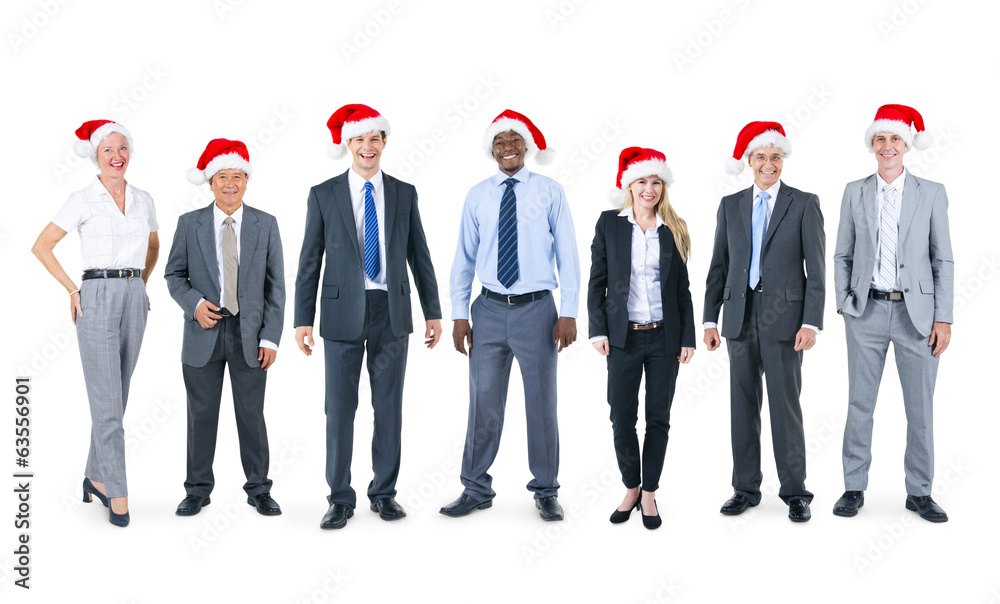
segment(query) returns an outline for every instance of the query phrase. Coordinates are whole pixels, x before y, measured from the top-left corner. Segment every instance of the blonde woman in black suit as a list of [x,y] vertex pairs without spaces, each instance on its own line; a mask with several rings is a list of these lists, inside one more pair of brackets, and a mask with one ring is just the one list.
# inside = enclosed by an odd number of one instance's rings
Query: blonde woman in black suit
[[[610,519],[612,523],[625,522],[635,508],[640,509],[645,528],[654,529],[661,525],[655,498],[667,446],[670,410],[679,364],[689,362],[694,353],[695,335],[692,304],[686,263],[690,253],[690,240],[686,224],[671,207],[666,191],[673,178],[662,153],[653,149],[629,147],[620,154],[617,187],[613,195],[618,209],[603,212],[598,221],[592,248],[592,264],[588,295],[589,329],[592,345],[608,361],[608,395],[616,455],[627,493]],[[646,427],[641,456],[637,434],[638,392],[644,370],[646,377],[645,420]]]

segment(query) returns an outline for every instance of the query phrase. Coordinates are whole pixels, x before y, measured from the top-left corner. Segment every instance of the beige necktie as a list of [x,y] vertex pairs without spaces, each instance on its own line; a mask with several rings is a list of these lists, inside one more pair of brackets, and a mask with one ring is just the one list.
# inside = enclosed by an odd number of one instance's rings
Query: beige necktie
[[233,227],[234,219],[227,216],[224,221],[225,227],[223,233],[223,273],[225,306],[233,315],[237,315],[239,311],[238,293],[238,261],[236,235]]

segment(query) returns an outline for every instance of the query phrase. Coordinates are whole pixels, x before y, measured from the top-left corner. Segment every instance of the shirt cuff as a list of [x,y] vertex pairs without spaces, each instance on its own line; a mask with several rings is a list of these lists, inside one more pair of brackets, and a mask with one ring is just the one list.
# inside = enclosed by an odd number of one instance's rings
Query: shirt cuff
[[713,328],[717,329],[718,325],[714,322],[705,322],[703,325],[703,329],[706,329]]
[[260,339],[259,347],[267,348],[273,350],[277,351],[278,345],[266,339]]
[[603,340],[609,340],[608,336],[602,335],[598,336],[591,337],[589,341],[592,343],[596,343]]
[[802,328],[807,328],[812,330],[815,331],[813,332],[818,334],[820,330],[816,327],[808,324],[802,324]]

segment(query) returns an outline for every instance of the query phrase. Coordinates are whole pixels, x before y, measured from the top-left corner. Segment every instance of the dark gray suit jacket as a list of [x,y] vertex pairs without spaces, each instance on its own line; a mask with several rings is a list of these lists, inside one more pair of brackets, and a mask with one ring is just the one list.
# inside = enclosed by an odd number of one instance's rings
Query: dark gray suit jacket
[[[326,265],[321,286],[320,337],[332,340],[355,340],[363,330],[365,311],[363,251],[360,247],[348,182],[347,171],[312,188],[308,200],[305,234],[300,256],[295,296],[295,326],[313,326],[315,318],[317,289],[325,251]],[[385,208],[385,258],[381,265],[386,274],[390,325],[393,335],[399,337],[412,333],[411,288],[405,265],[410,265],[425,320],[441,319],[441,312],[436,279],[417,206],[417,196],[414,186],[383,173]]]
[[[259,341],[264,338],[278,345],[283,328],[285,295],[282,249],[276,219],[271,215],[243,204],[243,222],[241,229],[238,291],[240,326],[244,357],[250,367],[259,367],[258,355]],[[213,220],[213,203],[209,206],[180,216],[165,269],[165,276],[170,294],[184,311],[186,320],[183,338],[182,363],[196,367],[203,367],[212,355],[220,329],[218,324],[210,329],[204,329],[193,317],[201,298],[217,305],[221,297]]]
[[[602,213],[598,221],[592,248],[592,260],[588,294],[589,337],[608,336],[610,346],[624,348],[628,329],[628,301],[631,273],[632,224],[627,217],[619,216],[620,210],[609,210]],[[660,247],[660,282],[664,329],[668,354],[679,354],[681,347],[695,348],[695,330],[687,267],[675,246],[673,234],[666,225],[661,225],[657,230]]]
[[[825,234],[818,196],[795,189],[781,182],[764,241],[761,258],[762,303],[764,312],[760,335],[775,341],[793,340],[804,323],[822,329],[825,297]],[[721,336],[728,338],[740,337],[745,313],[749,270],[752,251],[752,218],[753,186],[723,198],[719,206],[713,255],[707,278],[703,321],[717,323],[720,309],[724,308]]]

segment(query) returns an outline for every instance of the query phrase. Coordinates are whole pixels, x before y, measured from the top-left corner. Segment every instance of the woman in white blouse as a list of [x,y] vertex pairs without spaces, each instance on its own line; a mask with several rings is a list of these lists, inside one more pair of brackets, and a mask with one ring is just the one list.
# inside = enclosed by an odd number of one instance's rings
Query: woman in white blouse
[[[655,529],[662,525],[655,499],[667,447],[670,411],[679,365],[690,361],[695,349],[695,332],[687,265],[690,254],[690,239],[685,221],[673,210],[666,191],[673,178],[662,153],[653,149],[629,147],[620,154],[617,187],[611,197],[617,209],[604,212],[598,220],[592,250],[592,266],[588,293],[589,333],[593,347],[608,360],[608,398],[616,454],[626,492],[622,502],[609,519],[613,524],[627,521],[633,509],[639,508],[645,528]],[[644,372],[646,377],[645,430],[641,454],[636,428],[639,401],[638,393]]]
[[[130,134],[122,125],[108,120],[97,120],[84,123],[75,133],[79,139],[74,148],[77,154],[95,161],[100,172],[91,185],[72,194],[54,218],[40,234],[32,250],[48,271],[68,291],[72,319],[76,326],[92,420],[91,442],[83,484],[83,501],[89,503],[94,495],[108,508],[110,523],[127,527],[129,519],[125,469],[123,416],[128,397],[129,385],[143,337],[149,304],[144,287],[158,257],[159,244],[154,206],[150,195],[126,183],[125,174],[134,148]],[[79,229],[84,273],[80,286],[65,272],[53,253],[55,245],[72,229]]]

